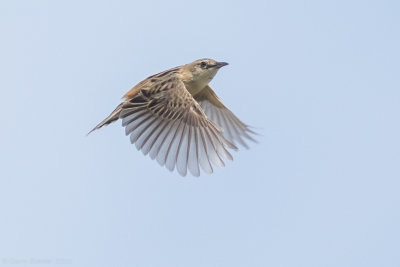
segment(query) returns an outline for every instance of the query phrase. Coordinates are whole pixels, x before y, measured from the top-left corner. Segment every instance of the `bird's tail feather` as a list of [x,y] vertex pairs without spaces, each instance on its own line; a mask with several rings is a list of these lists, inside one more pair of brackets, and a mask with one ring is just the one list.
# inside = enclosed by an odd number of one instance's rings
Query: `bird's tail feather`
[[119,119],[120,111],[121,113],[123,103],[121,103],[121,104],[117,106],[113,112],[105,119],[92,129],[87,135],[88,135],[95,130],[99,129],[104,126],[109,124]]

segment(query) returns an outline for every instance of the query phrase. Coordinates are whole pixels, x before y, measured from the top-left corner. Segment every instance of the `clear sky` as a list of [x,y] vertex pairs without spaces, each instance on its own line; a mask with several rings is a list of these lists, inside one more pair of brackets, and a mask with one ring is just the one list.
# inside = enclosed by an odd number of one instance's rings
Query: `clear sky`
[[[1,1],[0,6],[1,129],[0,134],[0,266],[116,266],[164,267],[253,266],[350,266],[400,266],[400,75],[400,1],[174,1],[39,1]],[[239,118],[257,128],[259,143],[233,154],[235,161],[211,175],[184,178],[161,167],[130,144],[119,122],[86,136],[89,131],[120,103],[120,97],[134,85],[151,74],[204,57],[230,62],[217,75],[210,85]]]

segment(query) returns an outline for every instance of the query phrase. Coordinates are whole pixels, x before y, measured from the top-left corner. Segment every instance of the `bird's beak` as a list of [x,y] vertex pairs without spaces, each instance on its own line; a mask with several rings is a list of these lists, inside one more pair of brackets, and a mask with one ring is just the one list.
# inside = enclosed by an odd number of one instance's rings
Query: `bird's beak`
[[220,68],[229,64],[226,62],[216,62],[216,66],[215,64],[214,67],[219,69]]

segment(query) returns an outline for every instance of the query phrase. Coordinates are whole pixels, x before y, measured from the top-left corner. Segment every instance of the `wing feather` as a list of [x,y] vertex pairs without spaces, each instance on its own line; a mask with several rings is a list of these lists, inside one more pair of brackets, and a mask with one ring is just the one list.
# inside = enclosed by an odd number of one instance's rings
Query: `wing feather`
[[221,101],[212,89],[208,85],[204,89],[194,96],[194,98],[199,104],[202,108],[207,116],[213,121],[223,128],[223,134],[226,139],[234,144],[238,143],[242,145],[243,147],[248,148],[246,141],[244,139],[250,140],[256,143],[256,141],[251,135],[257,134],[251,130],[249,126],[244,123],[233,114]]

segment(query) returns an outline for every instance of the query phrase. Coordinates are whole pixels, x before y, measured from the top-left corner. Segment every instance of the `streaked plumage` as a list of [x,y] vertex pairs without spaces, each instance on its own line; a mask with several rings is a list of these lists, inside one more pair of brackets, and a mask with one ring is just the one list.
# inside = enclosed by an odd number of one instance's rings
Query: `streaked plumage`
[[174,68],[151,76],[139,83],[124,95],[124,101],[104,120],[94,128],[91,132],[121,118],[126,135],[130,135],[130,142],[135,144],[136,148],[152,158],[157,160],[160,165],[164,165],[172,172],[176,166],[177,171],[184,177],[187,173],[187,168],[195,176],[200,176],[200,168],[207,173],[213,173],[213,166],[224,167],[224,159],[232,161],[233,159],[228,149],[236,150],[235,142],[247,148],[246,139],[254,141],[251,136],[253,132],[228,109],[223,104],[216,94],[208,85],[219,69],[228,64],[210,59],[200,59],[192,63]]

